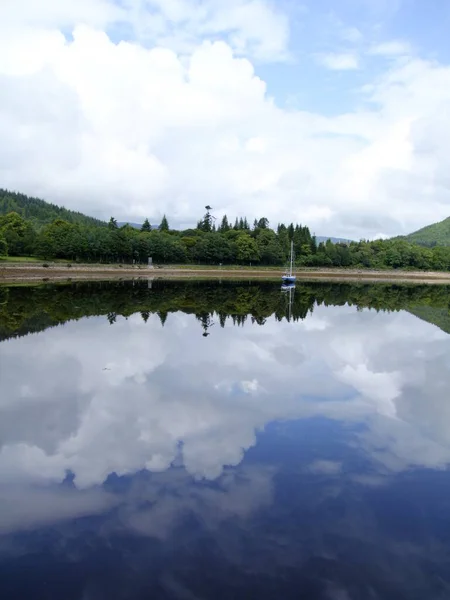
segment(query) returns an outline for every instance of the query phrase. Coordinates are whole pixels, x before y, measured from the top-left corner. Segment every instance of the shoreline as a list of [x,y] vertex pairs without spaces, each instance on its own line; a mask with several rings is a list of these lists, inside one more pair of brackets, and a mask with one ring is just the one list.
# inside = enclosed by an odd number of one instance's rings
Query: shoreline
[[[248,267],[227,269],[228,268],[177,267],[149,268],[92,265],[78,265],[71,267],[55,263],[47,268],[31,263],[11,263],[0,264],[0,284],[17,283],[37,283],[73,281],[136,279],[153,279],[157,278],[178,279],[194,278],[203,279],[209,277],[213,279],[281,279],[282,269],[261,269]],[[346,281],[439,284],[450,284],[450,273],[444,272],[398,271],[394,270],[380,271],[335,268],[333,269],[306,269],[296,271],[297,281]]]

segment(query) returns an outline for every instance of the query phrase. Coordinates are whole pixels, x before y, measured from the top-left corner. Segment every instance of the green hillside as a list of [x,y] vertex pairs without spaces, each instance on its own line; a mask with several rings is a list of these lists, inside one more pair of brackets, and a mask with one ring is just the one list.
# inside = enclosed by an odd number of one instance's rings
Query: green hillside
[[55,219],[60,218],[70,223],[88,226],[106,226],[105,222],[85,215],[79,212],[73,211],[47,202],[41,199],[30,197],[24,194],[9,191],[0,188],[0,216],[4,215],[11,212],[15,212],[32,223],[37,230],[47,224],[52,223]]
[[404,237],[408,242],[417,244],[428,247],[441,246],[450,246],[450,216],[448,218],[442,221],[425,227]]

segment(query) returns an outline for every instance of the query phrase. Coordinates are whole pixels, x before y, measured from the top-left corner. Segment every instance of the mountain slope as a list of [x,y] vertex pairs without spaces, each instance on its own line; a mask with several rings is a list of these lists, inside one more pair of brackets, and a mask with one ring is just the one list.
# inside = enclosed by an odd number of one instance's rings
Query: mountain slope
[[448,218],[440,222],[432,224],[408,235],[403,237],[406,241],[428,247],[439,246],[450,246],[450,216]]
[[24,218],[30,221],[38,228],[46,224],[53,222],[55,219],[60,218],[71,223],[76,223],[88,226],[106,226],[106,223],[102,221],[75,211],[60,207],[37,198],[29,197],[27,195],[8,191],[0,188],[0,216],[13,211],[18,213]]

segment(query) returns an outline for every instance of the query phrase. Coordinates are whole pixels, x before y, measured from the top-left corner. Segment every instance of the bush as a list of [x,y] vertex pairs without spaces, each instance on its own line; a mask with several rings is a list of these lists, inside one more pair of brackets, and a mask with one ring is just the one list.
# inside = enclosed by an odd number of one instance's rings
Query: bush
[[47,263],[43,263],[42,267],[47,268],[48,268],[51,266]]
[[71,262],[70,264],[69,262],[67,265],[68,268],[71,268],[72,266]]

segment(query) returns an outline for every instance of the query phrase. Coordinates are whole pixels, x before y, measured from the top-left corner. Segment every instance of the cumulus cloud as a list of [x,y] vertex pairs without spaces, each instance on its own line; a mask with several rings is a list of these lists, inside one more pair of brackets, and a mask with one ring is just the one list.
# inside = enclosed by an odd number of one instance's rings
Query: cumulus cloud
[[[0,152],[1,185],[33,194],[107,219],[113,213],[118,219],[158,219],[166,212],[175,226],[193,225],[206,204],[212,204],[218,217],[226,211],[230,217],[245,213],[251,219],[265,214],[274,225],[280,220],[296,220],[308,224],[313,231],[353,238],[404,233],[449,215],[449,161],[444,142],[450,129],[448,116],[450,67],[408,56],[372,77],[366,73],[364,87],[355,93],[358,109],[331,116],[311,111],[285,109],[269,94],[260,69],[261,61],[285,60],[289,53],[288,18],[264,0],[192,3],[130,0],[119,5],[103,0],[64,3],[45,0],[38,11],[33,0],[1,3],[0,82],[0,130],[3,142]],[[319,53],[322,64],[333,70],[353,70],[360,65],[355,51]],[[376,55],[398,54],[407,49],[398,41],[372,47]],[[356,29],[347,35],[349,43],[359,43]]]

